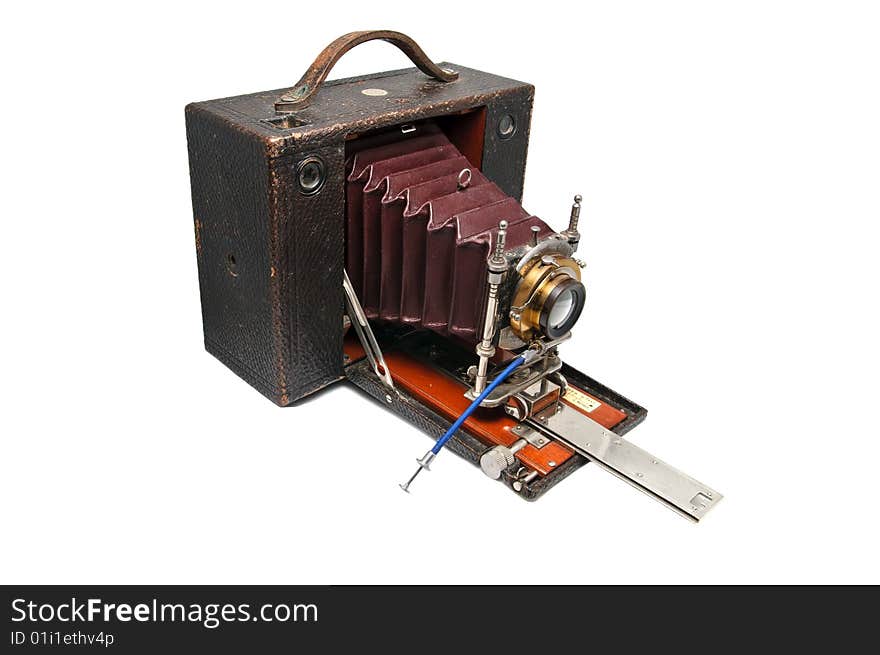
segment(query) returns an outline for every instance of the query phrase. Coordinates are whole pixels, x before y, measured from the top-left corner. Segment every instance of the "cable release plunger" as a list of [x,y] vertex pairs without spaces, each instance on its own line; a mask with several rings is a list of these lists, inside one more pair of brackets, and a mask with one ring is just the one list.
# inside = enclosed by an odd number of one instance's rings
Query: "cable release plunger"
[[410,486],[414,480],[423,469],[430,470],[430,464],[446,443],[458,430],[466,420],[492,391],[498,386],[517,368],[522,364],[531,362],[539,355],[539,351],[530,348],[510,362],[507,366],[468,407],[450,427],[446,432],[423,457],[415,460],[419,463],[419,467],[408,481],[400,486],[403,490],[408,492]]

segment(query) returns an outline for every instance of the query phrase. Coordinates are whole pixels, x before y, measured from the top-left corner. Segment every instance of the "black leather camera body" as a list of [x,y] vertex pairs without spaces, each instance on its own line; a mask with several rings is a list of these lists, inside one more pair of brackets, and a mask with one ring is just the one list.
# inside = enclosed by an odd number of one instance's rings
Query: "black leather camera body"
[[[345,256],[345,150],[354,137],[415,124],[426,119],[439,119],[464,151],[478,154],[479,170],[513,198],[521,198],[534,90],[533,86],[451,64],[440,64],[457,72],[459,78],[450,83],[433,79],[415,68],[323,83],[307,106],[291,114],[276,113],[275,105],[284,90],[278,90],[189,104],[186,116],[194,220],[206,349],[278,405],[287,405],[344,377],[342,319],[344,304],[341,282]],[[497,126],[504,116],[515,122],[511,135],[502,135]],[[319,187],[310,189],[304,177],[318,167]]]
[[[420,473],[445,444],[527,499],[534,499],[588,461],[596,462],[688,518],[698,520],[721,496],[621,438],[646,416],[646,410],[562,361],[558,349],[572,334],[587,301],[577,251],[580,196],[560,231],[521,207],[534,89],[532,85],[450,63],[434,64],[411,39],[395,31],[347,33],[322,52],[295,87],[189,104],[185,109],[205,348],[277,405],[285,406],[345,378],[394,412],[439,441],[419,462]],[[380,38],[402,49],[417,67],[328,82],[324,80],[340,56],[359,43]]]

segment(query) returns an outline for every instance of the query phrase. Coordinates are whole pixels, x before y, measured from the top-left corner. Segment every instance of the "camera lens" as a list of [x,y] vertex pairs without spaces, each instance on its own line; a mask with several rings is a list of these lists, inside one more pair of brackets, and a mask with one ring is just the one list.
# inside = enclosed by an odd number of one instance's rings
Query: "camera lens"
[[569,277],[555,286],[546,298],[542,308],[539,323],[545,334],[552,339],[558,338],[570,331],[578,319],[584,307],[585,301],[585,288],[578,280]]
[[573,291],[569,289],[560,294],[549,313],[548,318],[548,324],[551,328],[555,328],[564,323],[569,316],[575,305],[575,296]]

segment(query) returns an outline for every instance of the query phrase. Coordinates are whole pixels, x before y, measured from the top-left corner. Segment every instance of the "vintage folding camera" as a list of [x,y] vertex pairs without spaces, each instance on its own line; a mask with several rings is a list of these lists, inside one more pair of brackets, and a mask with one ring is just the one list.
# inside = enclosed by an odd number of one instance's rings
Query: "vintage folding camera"
[[[531,214],[521,204],[534,86],[453,64],[432,62],[411,38],[393,31],[371,31],[345,34],[327,47],[293,88],[194,103],[185,108],[205,348],[277,405],[286,406],[339,380],[349,380],[393,412],[437,440],[402,487],[406,490],[444,446],[477,465],[525,499],[533,500],[590,460],[690,519],[699,521],[722,496],[622,438],[646,417],[646,410],[564,362],[559,354],[575,333],[587,299],[578,256],[580,197],[576,196],[566,226]],[[390,42],[407,54],[416,67],[327,82],[326,77],[337,60],[352,47],[375,38]]]

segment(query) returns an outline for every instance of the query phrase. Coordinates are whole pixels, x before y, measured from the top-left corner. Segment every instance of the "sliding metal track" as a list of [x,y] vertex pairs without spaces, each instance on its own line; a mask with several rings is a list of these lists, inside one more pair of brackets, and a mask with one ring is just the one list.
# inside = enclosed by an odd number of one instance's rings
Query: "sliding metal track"
[[544,434],[563,443],[608,471],[692,521],[699,521],[721,500],[722,495],[619,436],[570,406],[560,403],[545,410],[526,422],[517,434],[523,438],[529,429]]

